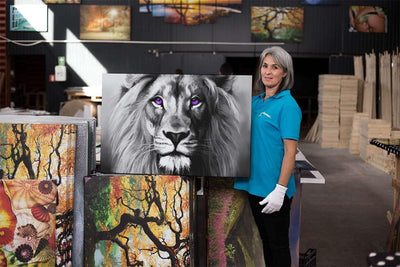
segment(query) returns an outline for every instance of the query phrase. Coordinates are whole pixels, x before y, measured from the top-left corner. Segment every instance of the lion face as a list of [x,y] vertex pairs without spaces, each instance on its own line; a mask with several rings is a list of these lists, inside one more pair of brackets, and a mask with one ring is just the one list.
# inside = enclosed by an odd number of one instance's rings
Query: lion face
[[217,85],[215,81],[206,76],[184,75],[127,75],[121,96],[111,115],[114,120],[110,124],[111,139],[112,167],[111,171],[119,173],[153,174],[208,175],[225,176],[234,169],[235,141],[238,134],[237,108],[232,96],[224,89]]
[[148,100],[145,109],[147,119],[148,117],[147,129],[154,138],[153,140],[154,150],[157,154],[159,158],[159,167],[163,169],[168,173],[184,173],[190,171],[191,161],[192,157],[202,145],[200,140],[204,138],[204,129],[210,121],[209,115],[209,109],[205,98],[205,94],[207,90],[206,86],[198,79],[189,78],[188,76],[161,76],[153,82],[149,88]]

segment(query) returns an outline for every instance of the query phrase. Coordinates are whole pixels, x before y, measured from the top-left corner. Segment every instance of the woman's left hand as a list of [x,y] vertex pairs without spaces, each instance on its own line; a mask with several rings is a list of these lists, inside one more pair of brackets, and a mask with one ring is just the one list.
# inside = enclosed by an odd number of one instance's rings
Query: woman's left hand
[[277,184],[275,188],[265,199],[258,203],[261,205],[268,204],[262,209],[262,213],[264,213],[269,214],[280,210],[283,204],[284,199],[287,189],[288,188],[278,184]]

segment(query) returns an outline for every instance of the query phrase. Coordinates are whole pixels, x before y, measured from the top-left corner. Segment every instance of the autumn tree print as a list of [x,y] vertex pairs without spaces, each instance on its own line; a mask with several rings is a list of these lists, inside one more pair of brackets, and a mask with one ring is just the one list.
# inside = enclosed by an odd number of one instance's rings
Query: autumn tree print
[[299,7],[252,7],[251,12],[251,35],[253,41],[269,42],[273,41],[294,42],[301,42],[303,38],[304,9]]
[[111,177],[99,176],[89,179],[85,186],[85,266],[96,266],[101,263],[96,261],[102,255],[101,264],[105,266],[121,265],[126,266],[190,266],[190,240],[189,236],[190,210],[190,181],[186,178],[182,178],[178,176],[115,176]]
[[75,153],[75,147],[70,145],[75,137],[76,130],[74,125],[65,125],[51,124],[47,125],[39,124],[10,124],[4,123],[0,125],[0,169],[2,170],[3,178],[10,179],[56,179],[59,185],[61,177],[74,171],[75,157],[69,157]]

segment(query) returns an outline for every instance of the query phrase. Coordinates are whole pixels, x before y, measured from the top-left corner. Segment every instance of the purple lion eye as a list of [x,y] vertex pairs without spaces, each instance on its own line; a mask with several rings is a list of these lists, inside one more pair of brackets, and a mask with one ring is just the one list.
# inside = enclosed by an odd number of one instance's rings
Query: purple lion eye
[[196,106],[201,103],[200,102],[199,98],[195,97],[191,99],[191,104],[192,106]]
[[153,100],[156,105],[162,105],[163,103],[163,102],[162,98],[158,97],[157,97]]

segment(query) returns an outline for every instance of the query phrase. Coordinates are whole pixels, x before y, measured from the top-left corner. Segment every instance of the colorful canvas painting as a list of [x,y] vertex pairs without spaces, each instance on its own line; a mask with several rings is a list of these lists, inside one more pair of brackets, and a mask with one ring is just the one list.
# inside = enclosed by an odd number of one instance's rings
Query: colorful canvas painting
[[47,4],[80,4],[81,2],[81,0],[45,0],[43,1]]
[[47,6],[43,4],[27,4],[25,5],[10,5],[10,31],[29,31],[46,32],[48,23],[47,18]]
[[85,5],[80,6],[80,39],[97,40],[130,40],[131,22],[131,6],[107,6]]
[[103,74],[102,127],[101,171],[107,173],[208,176],[227,177],[248,177],[250,170],[250,116],[252,77],[243,75],[234,76],[208,75],[157,74],[153,75],[141,74]]
[[193,1],[187,0],[176,1],[170,0],[139,0],[139,11],[142,13],[151,13],[155,17],[164,17],[164,21],[167,23],[171,23],[187,25],[194,25],[215,23],[219,17],[224,17],[228,16],[232,13],[241,13],[241,8],[242,0],[197,0]]
[[21,187],[28,185],[30,181],[44,181],[49,188],[48,181],[52,181],[56,187],[57,195],[57,204],[54,211],[57,226],[55,230],[55,257],[56,265],[60,266],[71,263],[72,241],[73,204],[76,132],[76,126],[69,124],[20,124],[0,123],[0,173],[1,177],[5,183],[15,181],[15,183],[21,183]]
[[55,266],[56,242],[55,238],[57,186],[50,180],[2,180],[0,184],[0,262],[1,266],[11,266],[31,264],[39,264],[39,266]]
[[298,7],[253,7],[251,9],[251,39],[255,42],[302,42],[303,38],[304,8]]
[[85,266],[191,266],[191,242],[190,234],[191,230],[192,182],[188,177],[170,176],[95,176],[86,180],[85,188]]
[[385,12],[383,8],[378,6],[350,6],[349,11],[350,23],[349,32],[377,33],[387,33],[387,17]]
[[303,5],[338,5],[338,0],[304,0],[300,3]]
[[217,178],[208,180],[208,243],[207,247],[208,253],[208,266],[265,266],[264,261],[261,240],[251,212],[250,206],[247,200],[247,194],[243,191],[233,189],[234,178]]

